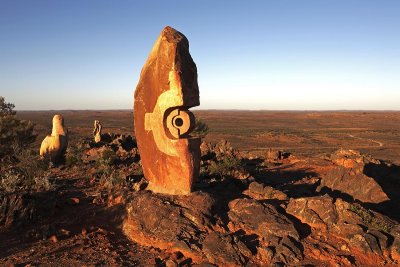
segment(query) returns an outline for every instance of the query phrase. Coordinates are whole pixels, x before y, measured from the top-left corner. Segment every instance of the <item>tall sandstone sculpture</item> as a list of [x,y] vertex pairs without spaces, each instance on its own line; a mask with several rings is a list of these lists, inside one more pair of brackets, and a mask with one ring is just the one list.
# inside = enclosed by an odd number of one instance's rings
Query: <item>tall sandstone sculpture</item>
[[99,143],[101,140],[101,136],[102,126],[100,122],[101,121],[95,120],[94,123],[94,127],[93,134],[95,143]]
[[141,72],[140,79],[135,92],[134,101],[134,126],[145,177],[149,180],[149,189],[154,192],[170,194],[187,194],[191,192],[193,183],[198,178],[200,163],[200,138],[192,138],[189,134],[194,127],[194,115],[187,109],[199,105],[199,90],[197,80],[197,68],[189,52],[189,42],[183,34],[170,27],[165,27],[155,43]]
[[49,156],[52,162],[58,162],[62,157],[65,153],[68,143],[68,134],[66,129],[64,125],[64,119],[61,115],[57,114],[53,116],[52,125],[52,131],[51,135],[47,135],[44,139],[41,144],[40,151],[40,157]]

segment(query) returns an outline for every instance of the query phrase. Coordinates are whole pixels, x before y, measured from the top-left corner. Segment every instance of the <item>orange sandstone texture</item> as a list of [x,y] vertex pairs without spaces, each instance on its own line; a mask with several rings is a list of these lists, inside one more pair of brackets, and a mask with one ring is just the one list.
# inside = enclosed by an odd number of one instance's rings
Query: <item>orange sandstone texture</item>
[[51,135],[47,135],[41,144],[40,151],[40,157],[49,156],[52,162],[57,162],[62,158],[66,151],[68,143],[68,132],[64,125],[64,118],[61,116],[63,115],[55,114],[52,121],[53,126],[52,127],[52,131]]
[[101,121],[95,120],[94,123],[94,128],[93,132],[94,140],[97,144],[98,143],[101,141],[101,136],[102,126],[100,122]]
[[149,181],[149,189],[154,192],[172,194],[187,194],[191,192],[193,183],[198,178],[200,162],[200,138],[194,138],[188,135],[194,126],[194,116],[188,109],[199,104],[199,92],[197,80],[197,69],[189,52],[189,42],[183,34],[170,27],[165,27],[156,41],[144,66],[135,92],[134,107],[134,128],[143,167],[144,174]]

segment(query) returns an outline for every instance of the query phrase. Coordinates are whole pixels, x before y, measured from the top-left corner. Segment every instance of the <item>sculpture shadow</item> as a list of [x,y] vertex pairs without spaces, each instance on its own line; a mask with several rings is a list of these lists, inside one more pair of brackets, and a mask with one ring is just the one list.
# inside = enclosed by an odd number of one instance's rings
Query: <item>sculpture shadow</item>
[[316,191],[320,183],[306,184],[301,184],[303,183],[296,184],[296,182],[308,177],[317,177],[318,174],[308,169],[289,170],[287,169],[293,165],[287,165],[285,166],[280,166],[272,169],[266,168],[261,168],[253,175],[256,181],[275,188],[276,189],[283,191],[290,197],[303,197],[314,196],[318,194]]
[[400,166],[388,164],[379,164],[369,163],[364,166],[363,173],[368,176],[374,179],[380,186],[389,199],[389,200],[379,203],[365,203],[365,206],[369,208],[377,211],[382,213],[387,216],[399,222],[400,222]]
[[335,190],[325,186],[317,190],[316,195],[322,195],[327,194],[334,199],[340,198],[350,203],[357,203],[366,208],[381,213],[394,220],[400,222],[400,205],[399,207],[400,199],[400,167],[395,165],[367,163],[363,169],[363,174],[373,179],[377,182],[389,199],[389,200],[378,203],[365,202],[361,201],[346,193],[339,190]]
[[243,181],[231,178],[232,177],[227,177],[223,179],[210,184],[210,186],[203,188],[199,188],[195,186],[195,191],[202,191],[209,194],[213,198],[215,199],[215,205],[213,211],[214,214],[220,218],[225,225],[227,225],[229,221],[228,214],[229,208],[228,206],[231,201],[238,198],[242,198],[245,196],[241,193],[246,189],[246,185]]

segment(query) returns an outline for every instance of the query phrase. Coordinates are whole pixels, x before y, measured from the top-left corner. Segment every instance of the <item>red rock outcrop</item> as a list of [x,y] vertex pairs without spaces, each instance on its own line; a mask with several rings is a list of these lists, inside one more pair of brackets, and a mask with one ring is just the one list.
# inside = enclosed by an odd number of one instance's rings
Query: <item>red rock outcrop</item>
[[381,165],[385,165],[385,164],[368,156],[352,150],[338,150],[331,156],[331,160],[335,165],[321,181],[320,188],[326,187],[332,190],[335,190],[341,193],[346,194],[353,198],[366,203],[379,203],[390,200],[387,194],[378,181],[373,177],[368,176],[365,171],[367,164]]
[[303,222],[311,226],[313,231],[318,232],[326,237],[333,236],[343,242],[341,246],[349,247],[352,252],[359,251],[367,256],[379,255],[383,259],[386,257],[397,261],[397,257],[399,249],[399,228],[398,223],[376,212],[367,209],[355,203],[351,204],[339,198],[335,200],[327,195],[322,196],[310,197],[303,198],[291,199],[286,209],[287,213],[291,214]]

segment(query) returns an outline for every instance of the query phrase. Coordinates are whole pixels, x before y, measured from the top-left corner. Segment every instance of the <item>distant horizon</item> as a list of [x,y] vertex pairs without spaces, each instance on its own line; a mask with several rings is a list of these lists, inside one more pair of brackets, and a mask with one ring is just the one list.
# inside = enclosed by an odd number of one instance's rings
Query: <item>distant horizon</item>
[[0,95],[21,110],[67,110],[127,109],[133,105],[133,93],[139,80],[140,73],[154,43],[163,28],[168,25],[183,33],[189,40],[191,55],[197,66],[201,109],[274,110],[400,110],[400,15],[400,1],[391,0],[383,1],[366,0],[362,1],[268,1],[256,0],[249,3],[241,1],[154,1],[124,1],[117,3],[103,0],[73,1],[62,0],[58,1],[45,0],[31,1],[0,1]]
[[[294,112],[400,112],[400,109],[396,110],[381,110],[375,109],[377,110],[358,109],[360,110],[354,109],[336,109],[338,110],[332,109],[333,110],[328,109],[324,110],[310,109],[303,109],[305,110],[299,109],[262,109],[199,109],[193,109],[192,107],[191,111],[247,111],[252,112],[250,111],[258,112],[256,111],[277,112],[283,111]],[[36,112],[59,111],[132,111],[133,113],[133,108],[131,109],[51,109],[35,110],[31,110],[27,109],[23,110],[13,109],[17,112]]]

